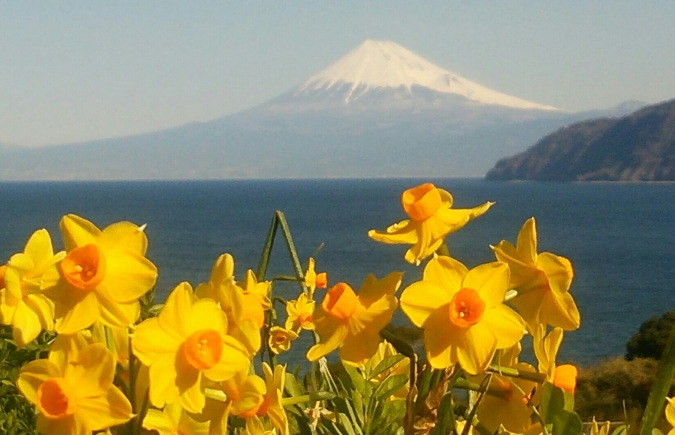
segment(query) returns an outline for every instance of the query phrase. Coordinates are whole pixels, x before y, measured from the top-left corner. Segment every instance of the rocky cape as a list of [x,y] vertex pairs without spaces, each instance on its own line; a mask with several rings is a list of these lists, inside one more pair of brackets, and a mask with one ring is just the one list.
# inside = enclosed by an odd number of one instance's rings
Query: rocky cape
[[642,108],[629,115],[618,118],[599,118],[561,127],[555,132],[546,136],[524,152],[501,160],[487,173],[486,179],[491,180],[583,181],[675,181],[675,99]]

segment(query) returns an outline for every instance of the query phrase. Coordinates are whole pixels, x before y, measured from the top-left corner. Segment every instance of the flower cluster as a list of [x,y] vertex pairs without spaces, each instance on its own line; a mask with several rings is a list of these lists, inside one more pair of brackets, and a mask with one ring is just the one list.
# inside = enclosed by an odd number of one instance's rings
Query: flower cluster
[[[470,268],[448,252],[446,237],[489,211],[492,201],[470,209],[454,209],[452,194],[428,183],[403,191],[401,202],[408,219],[368,235],[378,242],[412,244],[403,257],[410,263],[422,266],[420,276],[403,287],[403,272],[392,272],[379,279],[369,274],[358,289],[340,280],[329,287],[326,272],[316,272],[316,261],[310,258],[303,274],[290,234],[286,234],[296,275],[264,279],[276,228],[288,229],[282,214],[277,212],[257,273],[249,270],[237,281],[233,255],[219,255],[207,280],[194,288],[186,281],[174,287],[163,304],[151,306],[147,302],[157,279],[157,268],[145,257],[148,243],[143,227],[123,221],[101,229],[80,216],[66,215],[61,221],[64,251],[55,253],[47,230],[35,231],[22,252],[13,255],[0,271],[0,323],[11,328],[13,342],[19,349],[39,339],[48,346],[45,357],[22,366],[15,384],[37,411],[37,429],[45,435],[98,433],[134,435],[155,431],[161,435],[222,434],[371,434],[482,433],[556,434],[580,435],[581,423],[572,406],[577,367],[555,362],[564,332],[579,328],[580,315],[570,291],[574,271],[569,259],[547,252],[538,253],[535,218],[525,221],[514,244],[504,240],[491,247],[496,259]],[[313,342],[304,353],[310,369],[304,377],[277,363],[277,357],[291,349],[302,334]],[[403,314],[423,336],[419,347],[390,325],[399,305]],[[274,295],[274,286],[284,281],[294,281],[302,289],[292,301]],[[537,367],[519,361],[523,336],[531,335]],[[454,405],[456,388],[472,390],[464,407]],[[669,398],[666,416],[675,425],[673,401]],[[327,359],[333,352],[342,367],[330,366]],[[608,426],[599,429],[595,421],[591,433],[607,433]]]

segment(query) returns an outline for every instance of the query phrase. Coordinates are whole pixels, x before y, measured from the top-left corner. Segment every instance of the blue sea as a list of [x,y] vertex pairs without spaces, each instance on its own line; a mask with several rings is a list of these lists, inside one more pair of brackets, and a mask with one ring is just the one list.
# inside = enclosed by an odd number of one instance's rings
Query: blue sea
[[[504,239],[514,242],[522,223],[533,215],[537,221],[540,251],[548,251],[570,258],[576,271],[571,291],[582,314],[581,329],[566,334],[558,360],[586,366],[625,353],[625,343],[645,319],[675,309],[675,184],[569,183],[497,183],[474,179],[370,179],[358,180],[210,181],[0,183],[0,258],[6,258],[21,250],[33,230],[47,227],[58,250],[63,246],[57,223],[64,214],[76,213],[102,227],[124,219],[139,224],[147,223],[148,256],[158,267],[157,299],[163,300],[174,286],[184,280],[194,285],[207,280],[213,263],[219,254],[229,252],[235,257],[237,278],[243,278],[246,268],[256,269],[273,213],[278,210],[284,211],[303,264],[322,245],[316,257],[318,271],[327,271],[330,283],[345,281],[357,288],[369,272],[381,277],[396,269],[405,271],[404,286],[419,279],[422,270],[403,263],[404,245],[382,245],[367,238],[368,229],[381,229],[404,218],[399,199],[402,190],[429,180],[453,193],[456,207],[471,207],[490,200],[497,203],[484,215],[447,239],[451,254],[470,267],[495,259],[489,247]],[[277,239],[268,276],[293,273],[282,239]],[[290,283],[281,283],[274,288],[278,295],[293,299],[299,290]]]

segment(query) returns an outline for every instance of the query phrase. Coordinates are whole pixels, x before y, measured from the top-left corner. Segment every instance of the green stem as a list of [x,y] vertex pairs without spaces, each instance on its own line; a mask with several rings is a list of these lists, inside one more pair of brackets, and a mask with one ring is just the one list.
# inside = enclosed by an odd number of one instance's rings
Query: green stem
[[535,382],[541,384],[545,382],[546,378],[546,374],[542,373],[532,372],[526,371],[522,371],[513,368],[503,367],[496,365],[492,365],[488,367],[487,371],[490,372],[505,376],[527,380]]
[[672,329],[668,342],[661,357],[655,381],[649,395],[648,401],[644,412],[639,431],[639,435],[651,435],[656,422],[663,409],[666,397],[671,386],[673,378],[675,375],[675,328]]
[[490,385],[486,388],[482,385],[468,381],[463,378],[459,378],[455,381],[454,386],[456,388],[479,392],[484,392],[490,395],[506,399],[513,393],[509,389],[497,387]]

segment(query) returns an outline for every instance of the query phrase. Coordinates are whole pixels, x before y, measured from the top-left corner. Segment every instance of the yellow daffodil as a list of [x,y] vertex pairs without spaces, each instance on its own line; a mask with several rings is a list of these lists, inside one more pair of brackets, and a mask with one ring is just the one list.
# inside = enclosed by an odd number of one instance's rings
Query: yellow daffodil
[[110,225],[101,231],[89,221],[74,215],[65,215],[60,224],[67,253],[59,263],[45,273],[43,285],[47,294],[55,303],[56,331],[61,334],[71,334],[88,327],[98,320],[110,326],[125,327],[133,323],[138,319],[140,312],[139,298],[154,286],[157,276],[157,269],[145,256],[147,241],[143,228],[129,222],[121,222]]
[[310,257],[308,263],[308,268],[305,274],[305,283],[308,288],[309,292],[309,298],[313,300],[313,295],[317,287],[322,289],[327,287],[327,272],[321,272],[317,274],[315,270],[315,262],[314,258]]
[[157,407],[179,400],[184,409],[192,413],[200,413],[205,403],[202,378],[217,382],[228,380],[238,372],[244,372],[248,370],[250,363],[247,350],[239,341],[227,334],[227,316],[212,299],[196,299],[189,284],[183,283],[177,286],[169,296],[164,307],[158,317],[148,319],[138,325],[133,336],[132,344],[134,353],[142,363],[150,367],[150,402]]
[[54,329],[54,303],[44,295],[41,286],[44,273],[64,256],[64,252],[54,255],[50,236],[46,229],[41,229],[32,234],[27,243],[23,252],[13,255],[6,266],[4,274],[5,289],[0,300],[0,310],[2,323],[13,326],[13,338],[17,345],[21,347],[34,340],[42,330],[50,331]]
[[665,410],[665,415],[668,422],[673,428],[669,431],[667,435],[675,435],[675,398],[670,398],[666,397],[667,403]]
[[509,241],[501,241],[496,247],[492,247],[497,259],[507,263],[511,269],[511,280],[510,287],[518,291],[518,295],[511,301],[528,324],[531,329],[535,329],[538,323],[547,324],[567,330],[577,329],[580,325],[580,316],[576,305],[569,291],[573,277],[572,265],[568,259],[548,252],[537,254],[537,239],[536,224],[534,218],[530,218],[525,223],[519,233],[515,248]]
[[28,400],[36,406],[39,412],[37,423],[37,430],[44,435],[85,434],[128,422],[133,415],[130,403],[121,391],[113,385],[115,370],[114,356],[101,344],[97,343],[85,347],[78,355],[78,359],[61,366],[49,359],[31,361],[21,369],[17,383],[19,389]]
[[401,297],[401,308],[414,325],[424,329],[424,341],[427,358],[432,367],[440,369],[459,363],[467,373],[476,374],[484,371],[491,361],[497,349],[509,348],[519,341],[524,333],[525,324],[519,315],[502,303],[509,284],[509,269],[506,264],[498,262],[484,264],[469,270],[461,262],[446,256],[431,259],[425,268],[422,281],[414,283],[405,289]]
[[265,376],[266,390],[263,406],[258,413],[259,416],[267,415],[274,427],[280,435],[288,435],[289,431],[289,425],[287,416],[282,404],[282,397],[285,385],[285,366],[281,365],[276,365],[273,370],[267,363],[263,363],[262,367]]
[[339,283],[328,290],[321,304],[314,312],[314,321],[315,329],[321,340],[308,351],[307,358],[311,361],[315,361],[340,347],[340,357],[343,361],[357,365],[363,363],[374,355],[377,350],[380,340],[379,331],[389,323],[398,303],[394,295],[400,285],[402,278],[402,273],[395,271],[379,281],[371,274],[364,280],[358,296],[347,283]]
[[471,220],[484,214],[494,203],[488,202],[470,209],[452,209],[453,198],[450,193],[429,183],[418,186],[404,191],[401,198],[403,208],[410,219],[399,222],[389,227],[383,232],[372,230],[368,232],[369,237],[377,241],[390,244],[409,244],[414,245],[405,253],[405,260],[410,263],[419,265],[423,259],[433,254],[442,244],[445,237],[449,234],[460,229]]
[[556,358],[563,336],[563,332],[562,328],[555,327],[546,335],[546,325],[539,324],[533,335],[533,346],[536,357],[539,363],[539,372],[547,374],[547,380],[560,388],[573,394],[576,386],[576,380],[578,372],[576,367],[570,364],[556,365]]
[[143,428],[156,431],[160,435],[209,435],[209,422],[200,422],[195,420],[186,412],[183,409],[178,402],[174,402],[165,406],[163,410],[149,409],[142,423]]
[[[589,431],[589,435],[610,435],[611,423],[610,421],[606,421],[600,428],[597,422],[593,416],[591,426]],[[669,433],[669,435],[674,435],[670,433]]]
[[[245,293],[243,289],[238,286],[234,278],[234,258],[229,254],[223,254],[215,261],[209,281],[198,286],[195,291],[195,295],[199,298],[210,298],[216,301],[227,316],[228,322],[228,334],[236,338],[245,345],[251,355],[257,353],[261,346],[261,337],[260,330],[264,326],[266,305],[265,298],[254,292]],[[261,291],[266,291],[260,286],[252,285],[253,288],[259,287]]]
[[246,274],[245,281],[240,285],[245,295],[251,295],[257,297],[261,302],[264,309],[268,309],[271,308],[272,304],[269,298],[269,294],[271,289],[271,282],[269,281],[258,282],[256,276],[253,271],[249,269]]
[[315,308],[315,301],[311,300],[308,296],[303,293],[295,300],[290,301],[286,306],[287,314],[287,319],[285,323],[285,328],[299,333],[300,329],[310,330],[314,330],[313,315]]
[[296,332],[278,326],[274,326],[270,328],[269,333],[268,345],[273,353],[278,354],[289,350],[292,342],[298,338],[298,334]]
[[[490,384],[490,388],[499,392],[499,394],[488,394],[484,395],[477,409],[477,419],[493,434],[501,425],[509,432],[523,434],[531,425],[532,406],[529,399],[537,386],[536,382],[518,378],[513,378],[493,374]],[[510,367],[520,371],[535,373],[534,367],[525,363],[516,363]]]

